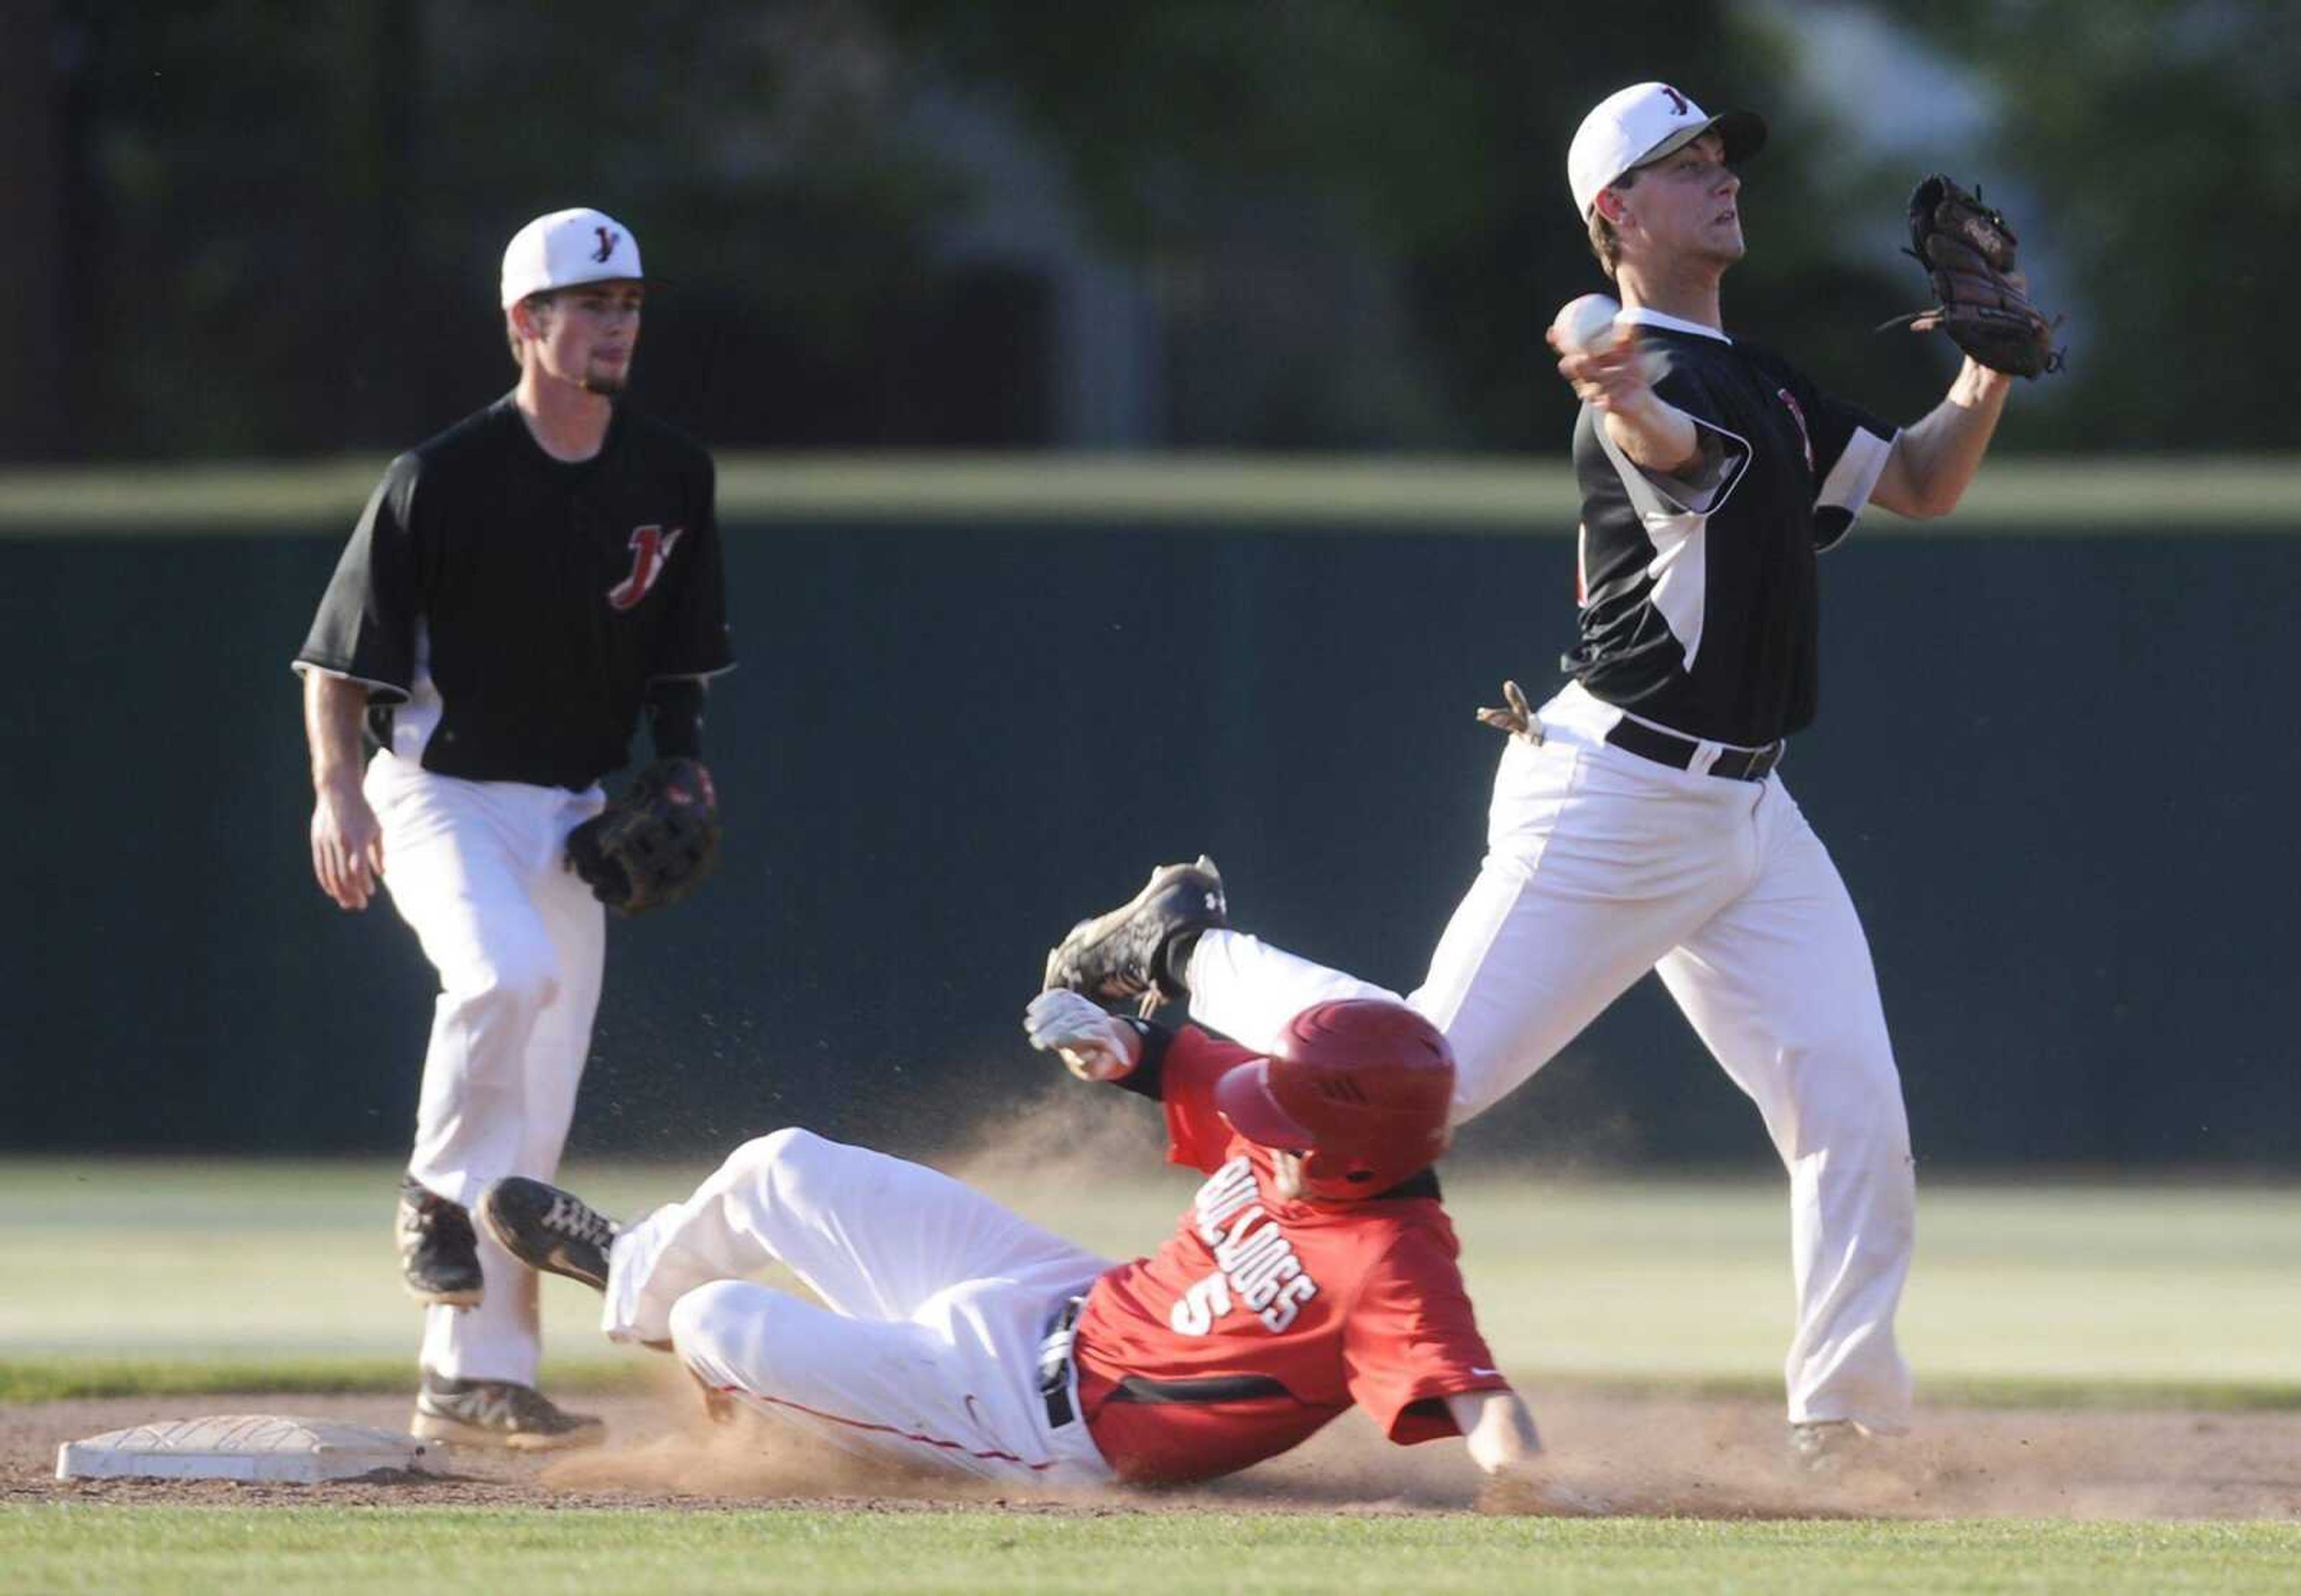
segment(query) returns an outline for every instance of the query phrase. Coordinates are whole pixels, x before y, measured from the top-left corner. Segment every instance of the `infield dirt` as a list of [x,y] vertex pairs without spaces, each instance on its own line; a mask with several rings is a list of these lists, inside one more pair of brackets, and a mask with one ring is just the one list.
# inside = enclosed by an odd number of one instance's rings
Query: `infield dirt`
[[[1456,1513],[1473,1508],[1477,1493],[1458,1442],[1393,1449],[1353,1415],[1294,1453],[1212,1486],[1186,1492],[1082,1493],[1003,1487],[875,1469],[752,1420],[713,1426],[682,1382],[665,1381],[662,1391],[571,1404],[603,1413],[611,1425],[608,1443],[587,1451],[535,1456],[436,1449],[420,1471],[313,1486],[146,1481],[58,1482],[53,1475],[58,1444],[135,1424],[209,1414],[267,1412],[404,1427],[409,1406],[403,1397],[244,1394],[192,1399],[81,1400],[0,1408],[0,1500],[88,1502],[477,1505],[697,1508],[781,1505],[899,1510],[971,1505],[1088,1514],[1123,1511]],[[1739,1518],[1842,1517],[1895,1518],[2301,1519],[2301,1414],[1936,1408],[1925,1411],[1913,1435],[1878,1449],[1878,1461],[1825,1482],[1794,1473],[1783,1458],[1779,1408],[1756,1401],[1539,1391],[1530,1393],[1561,1480],[1627,1516]]]

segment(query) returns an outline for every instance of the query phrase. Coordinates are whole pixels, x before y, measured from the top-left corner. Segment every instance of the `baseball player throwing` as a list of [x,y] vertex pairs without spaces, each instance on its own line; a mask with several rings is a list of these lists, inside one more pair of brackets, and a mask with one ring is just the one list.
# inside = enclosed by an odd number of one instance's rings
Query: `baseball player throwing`
[[[1535,713],[1510,685],[1508,707],[1481,715],[1510,731],[1494,792],[1485,859],[1409,1002],[1443,1030],[1460,1062],[1455,1118],[1476,1116],[1527,1078],[1646,971],[1654,969],[1723,1068],[1754,1101],[1790,1177],[1796,1324],[1785,1365],[1793,1455],[1819,1465],[1908,1421],[1912,1381],[1893,1330],[1913,1241],[1914,1182],[1907,1124],[1870,954],[1838,872],[1776,772],[1786,741],[1816,714],[1817,554],[1843,539],[1866,503],[1916,517],[1947,512],[1974,474],[2005,402],[2010,379],[1969,358],[1935,411],[1902,431],[1819,389],[1783,359],[1723,330],[1719,282],[1745,250],[1736,164],[1759,150],[1766,126],[1746,112],[1711,117],[1671,86],[1645,82],[1607,97],[1581,124],[1567,162],[1575,205],[1623,303],[1611,332],[1562,351],[1559,369],[1583,401],[1572,449],[1583,504],[1578,551],[1579,641],[1562,664],[1572,680]],[[1161,870],[1134,903],[1078,928],[1050,961],[1049,982],[1116,999],[1150,989],[1189,996],[1192,1015],[1252,1048],[1268,1048],[1287,1015],[1310,1003],[1389,994],[1221,927],[1219,880],[1206,862]]]
[[[538,1450],[598,1439],[598,1421],[562,1411],[534,1388],[540,1348],[532,1274],[473,1231],[467,1209],[490,1180],[554,1173],[571,1121],[600,987],[606,932],[600,887],[565,867],[569,834],[603,808],[600,777],[622,765],[643,711],[658,756],[699,759],[704,682],[730,667],[711,458],[697,443],[620,404],[638,336],[645,286],[636,239],[598,211],[569,210],[537,219],[514,237],[502,262],[501,303],[519,380],[512,393],[392,463],[353,533],[298,658],[316,798],[310,839],[320,888],[346,910],[364,909],[381,881],[438,973],[440,986],[397,1224],[406,1286],[428,1306],[414,1432],[431,1438]],[[378,748],[362,770],[362,723]]]
[[[1588,1505],[1545,1479],[1535,1425],[1480,1338],[1457,1264],[1458,1247],[1430,1164],[1445,1149],[1455,1067],[1444,1040],[1426,1019],[1396,1001],[1330,1001],[1284,1018],[1259,1053],[1188,1026],[1173,1032],[1115,1018],[1076,992],[1043,992],[1025,1014],[1028,1037],[1084,1078],[1107,1081],[1163,1102],[1172,1158],[1207,1175],[1173,1236],[1151,1257],[1117,1265],[1045,1232],[938,1172],[792,1129],[745,1143],[688,1199],[622,1227],[540,1181],[506,1178],[481,1198],[483,1224],[518,1258],[604,1291],[603,1329],[615,1340],[669,1346],[708,1391],[858,1454],[1005,1481],[1183,1483],[1228,1474],[1292,1448],[1355,1404],[1400,1444],[1463,1434],[1473,1462],[1523,1510],[1583,1511]],[[774,1261],[793,1269],[824,1306],[745,1280]]]

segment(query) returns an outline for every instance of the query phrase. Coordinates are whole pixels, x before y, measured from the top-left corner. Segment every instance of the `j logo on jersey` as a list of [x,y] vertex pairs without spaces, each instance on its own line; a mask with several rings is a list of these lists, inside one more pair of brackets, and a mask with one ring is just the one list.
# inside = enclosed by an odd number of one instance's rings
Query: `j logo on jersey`
[[1243,1156],[1227,1162],[1200,1191],[1194,1201],[1197,1233],[1213,1250],[1217,1269],[1197,1281],[1170,1309],[1169,1324],[1178,1334],[1204,1335],[1235,1308],[1243,1306],[1274,1333],[1286,1330],[1298,1316],[1302,1305],[1318,1296],[1318,1284],[1304,1272],[1289,1240],[1261,1207],[1250,1160]]
[[653,587],[685,529],[677,526],[665,530],[658,524],[635,527],[627,544],[632,553],[632,564],[629,574],[606,594],[610,606],[619,611],[628,610],[638,605]]

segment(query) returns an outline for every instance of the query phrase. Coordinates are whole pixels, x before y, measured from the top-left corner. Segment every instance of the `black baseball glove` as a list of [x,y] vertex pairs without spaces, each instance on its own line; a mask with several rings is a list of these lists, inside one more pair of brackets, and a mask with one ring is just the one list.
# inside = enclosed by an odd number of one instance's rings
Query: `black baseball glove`
[[1938,172],[1925,179],[1913,192],[1909,205],[1910,253],[1928,271],[1937,303],[1933,308],[1887,322],[1921,331],[1941,329],[1974,361],[1998,371],[2029,378],[2061,369],[2063,355],[2052,343],[2053,322],[2039,313],[2028,297],[2026,279],[2016,268],[2017,237],[2003,214]]
[[566,866],[582,878],[600,901],[629,915],[678,900],[694,889],[715,867],[722,832],[716,812],[715,790],[707,769],[698,760],[683,757],[657,760],[641,769],[628,790],[597,815],[577,826],[566,840]]

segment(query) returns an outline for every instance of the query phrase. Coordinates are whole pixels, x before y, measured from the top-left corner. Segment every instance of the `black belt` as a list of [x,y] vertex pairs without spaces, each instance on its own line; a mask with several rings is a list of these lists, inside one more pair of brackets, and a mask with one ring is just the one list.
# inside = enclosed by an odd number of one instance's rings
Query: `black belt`
[[[1290,1388],[1273,1377],[1250,1375],[1158,1381],[1130,1375],[1122,1378],[1109,1396],[1111,1402],[1147,1405],[1193,1405],[1235,1402],[1290,1397]],[[1050,1429],[1060,1429],[1074,1422],[1076,1413],[1070,1393],[1075,1326],[1085,1299],[1070,1299],[1049,1321],[1042,1344],[1038,1369],[1040,1389]]]
[[[1605,742],[1645,758],[1680,770],[1691,770],[1702,744],[1624,717],[1605,733]],[[1723,748],[1706,774],[1745,781],[1762,781],[1777,765],[1786,745],[1778,740],[1757,749]]]
[[1070,1298],[1050,1320],[1042,1343],[1038,1370],[1040,1389],[1050,1429],[1060,1429],[1073,1423],[1077,1416],[1070,1393],[1075,1326],[1085,1299]]

